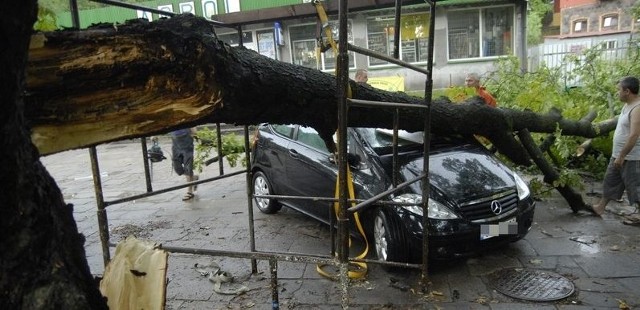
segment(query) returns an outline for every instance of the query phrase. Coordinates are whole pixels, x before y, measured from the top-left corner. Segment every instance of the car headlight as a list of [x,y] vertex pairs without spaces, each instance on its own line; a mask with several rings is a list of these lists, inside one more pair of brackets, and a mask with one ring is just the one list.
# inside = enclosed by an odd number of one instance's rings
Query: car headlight
[[[418,215],[423,216],[423,209],[421,205],[422,201],[422,196],[417,194],[402,194],[391,199],[395,202],[402,203],[411,203],[415,205],[407,206],[400,206],[408,211]],[[428,217],[434,219],[455,219],[459,217],[448,208],[442,204],[432,199],[429,199],[428,206]]]
[[528,186],[525,182],[516,172],[513,173],[516,185],[519,200],[522,200],[526,198],[530,195],[530,190]]

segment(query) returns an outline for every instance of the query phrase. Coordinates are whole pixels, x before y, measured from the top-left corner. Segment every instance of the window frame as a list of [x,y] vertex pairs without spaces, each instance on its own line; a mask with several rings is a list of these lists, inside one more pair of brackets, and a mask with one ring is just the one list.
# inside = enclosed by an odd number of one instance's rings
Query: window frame
[[[620,28],[620,14],[616,13],[609,13],[601,15],[600,20],[600,31],[615,30],[619,30]],[[604,25],[607,18],[611,18],[615,20],[615,25],[611,25],[607,26]]]
[[[429,56],[428,41],[429,39],[427,31],[427,37],[421,38],[415,38],[411,40],[404,40],[400,42],[399,51],[400,60],[414,64],[427,64]],[[380,15],[378,16],[368,16],[365,21],[366,33],[366,45],[369,50],[373,50],[381,53],[383,52],[371,48],[370,43],[370,35],[383,34],[385,32],[370,32],[370,21],[380,19],[393,21],[395,17],[394,15]],[[396,66],[393,64],[373,57],[367,56],[367,66],[373,68],[378,68],[390,66]],[[386,38],[388,49],[386,55],[393,58],[393,50],[395,39],[391,37],[395,35],[395,32],[390,34],[389,35],[387,30],[387,37],[383,38],[384,41]],[[415,61],[408,61],[402,58],[406,52],[404,45],[406,43],[413,43],[413,56],[415,57]],[[406,16],[410,16],[427,15],[427,23],[429,23],[431,17],[431,13],[419,12],[414,12],[403,15]],[[426,50],[425,60],[420,60],[423,50]],[[402,38],[402,28],[399,36]],[[373,59],[375,63],[371,64]]]
[[[317,39],[316,38],[314,29],[314,37],[310,38],[306,38],[294,39],[292,33],[292,29],[312,26],[315,30],[317,23],[302,23],[288,26],[288,34],[290,63],[296,64],[296,56],[294,50],[296,43],[301,43],[309,45],[308,43],[313,42],[313,52],[315,57],[315,51]],[[336,57],[327,57],[326,52],[332,52],[331,48],[323,53],[321,53],[320,68],[316,67],[312,69],[317,69],[324,72],[331,72],[335,71],[335,61],[333,66],[327,67],[328,62]],[[349,69],[355,69],[357,60],[355,52],[349,50]],[[347,19],[348,27],[348,42],[352,44],[354,43],[353,38],[353,32],[352,27],[353,23],[351,19]],[[328,21],[331,26],[334,34],[333,37],[337,44],[338,39],[335,35],[338,29],[337,26],[337,21]],[[323,39],[327,40],[326,37],[323,30]],[[311,68],[301,63],[299,65]]]
[[[588,32],[588,28],[589,24],[588,19],[584,17],[579,17],[581,18],[577,18],[571,21],[571,25],[570,32],[572,34],[580,33],[584,33]],[[575,29],[577,22],[584,23],[584,29],[579,30],[581,31],[576,31]]]
[[[501,57],[512,55],[514,55],[515,46],[516,15],[515,17],[516,8],[514,4],[506,4],[506,5],[453,9],[447,11],[446,18],[446,39],[447,49],[446,51],[447,61],[451,63],[484,60],[494,60]],[[452,30],[449,24],[450,13],[470,12],[474,12],[474,10],[478,17],[478,29],[474,30],[477,36],[478,56],[458,58],[451,58],[451,49],[450,34]],[[503,52],[497,54],[486,56],[485,43],[483,42],[484,38],[485,25],[487,21],[484,15],[486,14],[486,10],[499,10],[502,9],[507,9],[505,20],[501,22],[504,23],[502,36],[504,37],[508,31],[509,33],[509,44],[502,43],[501,47]]]

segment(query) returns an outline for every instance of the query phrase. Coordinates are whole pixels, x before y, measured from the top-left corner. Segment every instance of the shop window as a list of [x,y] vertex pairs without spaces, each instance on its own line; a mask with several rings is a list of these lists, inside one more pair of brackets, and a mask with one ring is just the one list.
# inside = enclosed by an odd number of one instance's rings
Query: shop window
[[492,57],[511,54],[513,50],[513,27],[514,21],[513,6],[508,7],[488,8],[472,10],[468,10],[452,11],[447,14],[448,25],[449,60],[475,58]]
[[[410,14],[401,16],[400,27],[400,47],[399,55],[400,59],[406,62],[412,63],[417,62],[426,62],[428,59],[428,43],[429,27],[430,23],[429,14]],[[395,27],[394,17],[389,16],[377,17],[368,19],[367,24],[367,29],[368,49],[393,57],[395,36],[394,25]],[[387,64],[389,62],[372,57],[369,57],[369,65],[373,66]]]
[[266,56],[273,59],[277,59],[276,50],[275,34],[273,28],[268,30],[261,30],[256,32],[258,44],[258,51],[261,55]]
[[587,30],[587,20],[585,19],[578,19],[580,20],[575,20],[572,24],[572,33],[579,33],[586,32]]
[[617,30],[618,28],[618,15],[616,14],[612,14],[610,15],[606,15],[602,17],[601,22],[601,30]]
[[[319,61],[317,60],[316,49],[316,24],[307,24],[309,25],[293,26],[289,27],[289,32],[291,44],[291,48],[292,62],[297,65],[322,70],[328,70],[335,69],[336,63],[336,57],[334,51],[330,48],[323,53],[321,53],[321,57]],[[329,22],[332,32],[333,39],[338,43],[338,26],[337,22]],[[348,21],[347,28],[348,42],[353,43],[353,39],[351,27],[351,21]],[[355,68],[355,56],[354,52],[349,52],[349,68]],[[326,40],[326,37],[323,31],[323,39]]]
[[[218,39],[232,46],[238,46],[239,44],[239,38],[238,33],[234,32],[235,33],[222,34],[218,35]],[[246,31],[242,33],[242,39],[243,45],[245,45],[253,42],[253,37],[251,32],[250,31]]]

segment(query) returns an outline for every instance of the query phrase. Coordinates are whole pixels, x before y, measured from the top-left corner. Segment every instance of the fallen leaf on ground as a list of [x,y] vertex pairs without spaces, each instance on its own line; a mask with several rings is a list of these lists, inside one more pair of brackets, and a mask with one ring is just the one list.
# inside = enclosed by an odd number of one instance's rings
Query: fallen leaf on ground
[[538,259],[533,259],[528,262],[534,265],[538,265],[542,263],[542,260]]

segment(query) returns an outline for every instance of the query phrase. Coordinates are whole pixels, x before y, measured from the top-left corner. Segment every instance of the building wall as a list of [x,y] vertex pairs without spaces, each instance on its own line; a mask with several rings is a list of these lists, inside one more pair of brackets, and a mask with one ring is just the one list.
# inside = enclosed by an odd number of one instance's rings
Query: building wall
[[[455,5],[439,6],[435,17],[433,63],[434,88],[441,88],[463,84],[465,74],[472,71],[483,75],[495,70],[494,63],[502,55],[519,55],[525,48],[518,33],[524,19],[519,14],[521,1],[484,2],[485,1],[458,1]],[[316,25],[317,17],[278,22],[282,32],[282,45],[276,44],[277,36],[274,23],[251,24],[244,26],[244,45],[274,59],[294,63],[294,58],[292,46],[292,29],[300,25]],[[409,91],[424,90],[426,75],[394,64],[370,65],[367,56],[355,54],[350,68],[351,78],[359,67],[368,69],[370,77],[400,77],[404,79],[404,90]],[[476,53],[451,59],[450,34],[450,13],[459,15],[468,12],[477,18],[475,28],[465,35],[466,40],[476,39],[473,48]],[[371,35],[368,31],[368,22],[377,17],[386,18],[393,15],[393,8],[382,10],[374,10],[351,13],[349,17],[352,39],[351,43],[357,46],[368,48]],[[81,28],[97,22],[119,22],[129,19],[144,17],[134,10],[110,7],[81,13]],[[191,3],[195,15],[204,16],[204,3],[214,3],[218,12],[225,12],[225,0],[156,0],[142,4],[148,7],[158,9],[169,7],[172,12],[179,13],[182,8]],[[240,2],[242,10],[256,9],[262,5],[288,5],[302,0],[246,0]],[[216,31],[220,38],[233,45],[237,45],[239,40],[235,31],[219,27]],[[501,9],[508,8],[513,15],[506,18],[509,29],[508,37],[503,30],[495,31],[504,28],[505,18],[499,20],[492,14]],[[414,5],[405,7],[409,15],[429,13],[429,8],[425,5]],[[457,30],[465,29],[466,18],[458,16]],[[487,46],[502,46],[500,52],[487,53]],[[417,39],[414,49],[424,48],[424,39]],[[426,69],[427,64],[425,60],[411,63]],[[155,14],[147,14],[148,19],[155,20],[161,16]],[[323,71],[333,73],[333,68],[326,67]],[[325,55],[326,65],[332,61]],[[511,44],[504,43],[506,39],[512,40]],[[406,50],[403,46],[403,51],[411,49],[410,45]],[[338,20],[334,15],[331,20]],[[472,43],[468,43],[471,50]]]
[[601,1],[602,0],[554,0],[558,2],[558,6],[561,10],[566,8],[570,8],[579,6],[590,5],[594,5]]
[[[459,86],[464,84],[464,77],[469,72],[476,72],[481,75],[486,75],[495,70],[495,62],[500,56],[449,60],[448,11],[460,11],[460,7],[453,8],[439,8],[435,16],[433,70],[434,88],[443,88],[451,86]],[[373,66],[369,64],[367,55],[355,54],[354,61],[350,63],[350,78],[354,76],[356,69],[365,67],[369,72],[369,78],[384,77],[402,77],[404,81],[404,90],[409,91],[415,91],[424,90],[426,78],[424,74],[392,64]],[[375,12],[358,12],[350,14],[348,18],[351,26],[352,39],[351,43],[357,46],[368,48],[367,20],[375,16],[385,17],[394,14],[392,10],[379,10]],[[277,47],[277,59],[286,62],[294,62],[292,53],[291,38],[292,29],[299,25],[316,24],[316,18],[281,21],[284,45]],[[517,29],[521,28],[523,20],[519,14],[520,10],[517,6],[511,5],[513,15],[513,43],[511,55],[520,55],[523,47],[520,38],[517,34]],[[261,29],[273,28],[273,24],[246,25],[245,30],[251,32]],[[412,13],[428,12],[428,6],[418,6]],[[224,38],[226,33],[235,37],[235,33],[225,29],[218,29]],[[467,6],[462,9],[471,9],[486,8],[491,6]],[[427,65],[426,61],[412,64],[426,69]],[[250,48],[255,48],[256,39],[252,43],[244,45]],[[329,73],[333,73],[334,69],[323,70]],[[336,19],[330,16],[330,20]]]
[[[561,10],[561,22],[560,35],[563,36],[571,35],[575,36],[596,35],[602,32],[623,31],[631,31],[634,27],[635,20],[631,14],[631,7],[635,4],[636,0],[631,0],[579,1],[563,1],[563,8]],[[609,15],[618,15],[617,26],[612,29],[606,29],[603,25],[603,18]],[[576,31],[575,26],[575,22],[581,20],[586,20],[587,24],[586,31]]]

